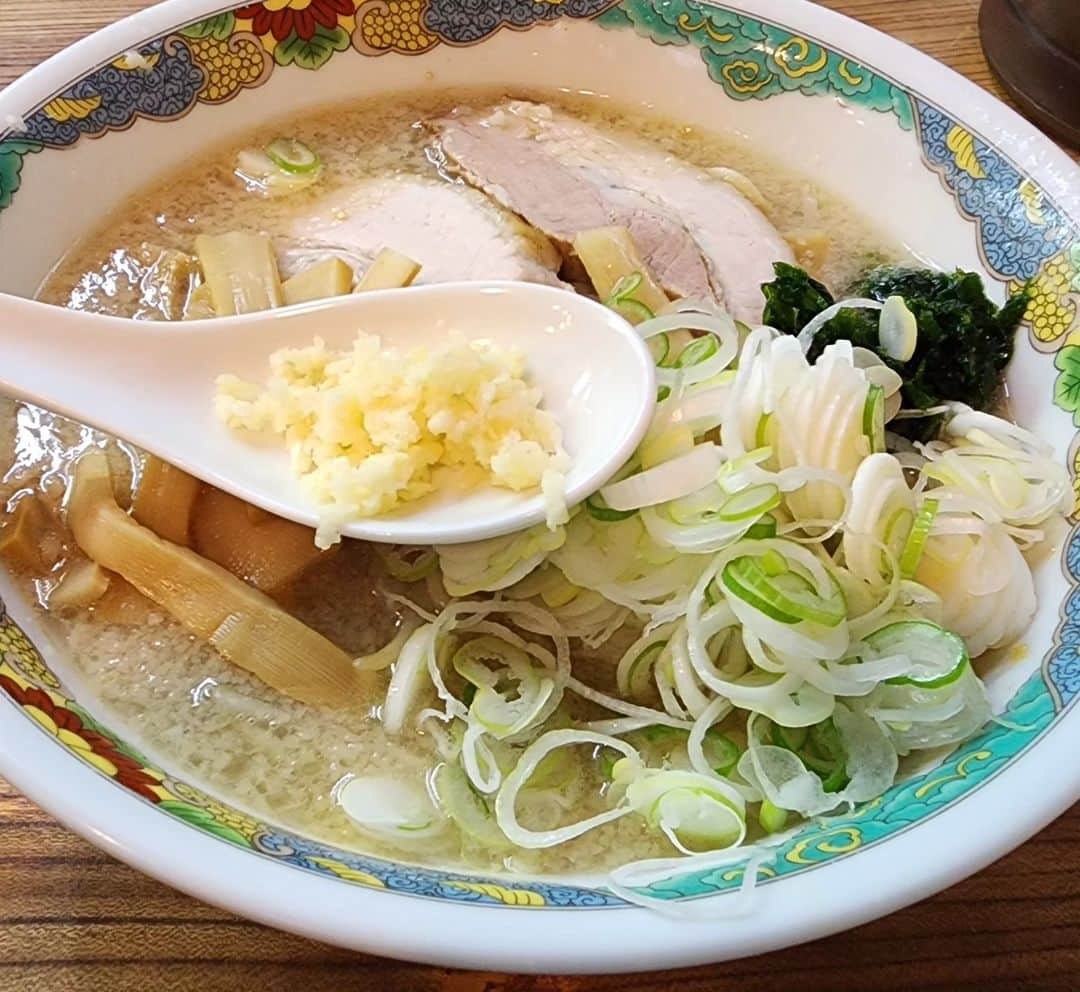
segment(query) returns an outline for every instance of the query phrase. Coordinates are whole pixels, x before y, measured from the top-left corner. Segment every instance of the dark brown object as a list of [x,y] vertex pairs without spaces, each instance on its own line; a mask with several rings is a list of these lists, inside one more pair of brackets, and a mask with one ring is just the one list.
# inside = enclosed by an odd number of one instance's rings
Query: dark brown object
[[[780,988],[811,992],[911,992],[1045,992],[1077,990],[1080,971],[1080,806],[1015,851],[979,874],[929,900],[852,931],[799,948],[717,966],[635,976],[526,978],[429,968],[343,951],[258,926],[174,892],[89,846],[0,781],[0,992],[234,992],[243,988],[269,992],[635,992],[771,992]],[[976,21],[980,0],[822,0],[825,6],[847,13],[926,51],[1005,100],[1009,99],[989,70],[979,44]],[[150,0],[0,0],[0,86],[61,48],[109,22],[150,5]]]
[[989,64],[1024,113],[1050,133],[1080,149],[1080,0],[983,0],[979,16],[980,35]]

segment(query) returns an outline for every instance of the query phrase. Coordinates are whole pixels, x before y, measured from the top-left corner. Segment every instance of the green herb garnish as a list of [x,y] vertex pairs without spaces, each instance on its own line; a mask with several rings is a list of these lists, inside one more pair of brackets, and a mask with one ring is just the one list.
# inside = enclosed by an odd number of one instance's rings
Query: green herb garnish
[[[828,345],[842,339],[875,352],[903,377],[903,406],[912,409],[928,409],[944,401],[960,401],[980,410],[992,407],[1000,392],[1004,370],[1012,354],[1015,332],[1030,299],[1026,288],[1012,295],[1000,310],[986,295],[979,275],[959,270],[949,273],[896,266],[881,266],[870,270],[850,290],[850,294],[882,301],[893,295],[901,296],[917,321],[918,335],[914,353],[908,361],[899,361],[887,355],[880,341],[877,310],[845,309],[825,323],[815,335],[808,357],[814,361]],[[785,333],[797,334],[807,322],[835,301],[827,288],[795,265],[774,263],[775,279],[761,287],[766,298],[763,321]],[[890,429],[919,439],[933,436],[939,425],[939,418],[917,418],[892,422]]]

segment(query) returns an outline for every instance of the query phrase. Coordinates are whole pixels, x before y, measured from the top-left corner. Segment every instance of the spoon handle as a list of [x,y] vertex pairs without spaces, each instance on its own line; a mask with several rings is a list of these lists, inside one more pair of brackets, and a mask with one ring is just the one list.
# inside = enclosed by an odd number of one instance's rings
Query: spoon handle
[[144,403],[153,404],[155,378],[159,383],[169,344],[174,342],[175,332],[154,333],[152,324],[72,311],[0,293],[0,392],[38,404],[106,430],[118,429],[131,418],[133,409]]

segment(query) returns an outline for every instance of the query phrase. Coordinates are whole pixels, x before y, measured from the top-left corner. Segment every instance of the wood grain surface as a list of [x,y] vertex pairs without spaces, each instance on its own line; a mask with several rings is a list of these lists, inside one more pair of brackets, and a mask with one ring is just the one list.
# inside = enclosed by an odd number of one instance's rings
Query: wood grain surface
[[[0,780],[0,992],[174,990],[278,992],[367,989],[389,992],[623,992],[796,989],[807,992],[848,989],[1035,990],[1080,989],[1080,805],[991,868],[929,900],[852,931],[791,950],[712,967],[611,978],[523,977],[431,969],[353,953],[272,931],[186,897],[103,855],[54,821]],[[981,54],[976,27],[977,0],[833,0],[826,4],[914,44],[1001,96]],[[71,42],[116,19],[150,5],[140,0],[0,0],[0,87]]]

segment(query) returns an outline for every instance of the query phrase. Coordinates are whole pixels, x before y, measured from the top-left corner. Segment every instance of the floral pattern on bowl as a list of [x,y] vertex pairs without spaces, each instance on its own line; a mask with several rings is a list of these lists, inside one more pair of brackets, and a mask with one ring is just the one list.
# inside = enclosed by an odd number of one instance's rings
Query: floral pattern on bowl
[[[1033,298],[1026,315],[1032,348],[1056,352],[1054,402],[1080,422],[1080,233],[1062,208],[988,141],[923,97],[821,42],[721,5],[681,0],[553,0],[506,0],[480,5],[463,0],[264,0],[215,13],[112,59],[26,114],[23,124],[0,133],[0,211],[11,205],[35,156],[58,154],[81,140],[127,129],[138,119],[169,121],[188,115],[199,103],[224,103],[280,72],[314,71],[337,58],[430,52],[438,45],[476,45],[502,29],[528,30],[562,18],[594,19],[598,30],[633,31],[648,43],[695,48],[709,77],[734,101],[765,100],[783,93],[827,95],[892,118],[919,143],[924,164],[949,192],[960,214],[971,221],[986,268],[1012,288],[1031,282]],[[529,908],[626,906],[621,899],[602,889],[550,882],[496,879],[406,865],[330,847],[289,833],[239,811],[153,766],[64,694],[59,681],[13,620],[0,614],[0,689],[9,702],[82,762],[177,820],[250,852],[352,884],[438,899]],[[776,850],[773,861],[756,869],[765,882],[855,854],[911,827],[991,780],[1062,717],[1080,692],[1080,531],[1072,533],[1062,563],[1070,589],[1052,650],[1011,701],[1003,717],[932,770],[903,783],[851,813],[808,824]],[[677,899],[733,890],[741,884],[744,864],[672,877],[647,889],[656,898]],[[1080,443],[1074,442],[1070,460],[1080,465]]]

